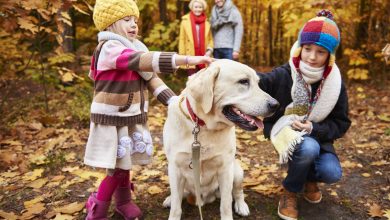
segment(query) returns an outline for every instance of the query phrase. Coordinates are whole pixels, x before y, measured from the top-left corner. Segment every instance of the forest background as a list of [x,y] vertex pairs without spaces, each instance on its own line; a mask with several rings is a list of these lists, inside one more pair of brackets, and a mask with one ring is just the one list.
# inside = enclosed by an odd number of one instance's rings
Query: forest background
[[[1,0],[0,21],[1,27],[0,34],[0,78],[3,86],[12,86],[11,80],[15,79],[32,80],[40,84],[43,93],[34,104],[34,108],[44,108],[43,114],[50,113],[50,109],[58,104],[65,104],[60,109],[71,109],[72,117],[86,124],[89,119],[88,109],[92,94],[92,82],[87,78],[91,55],[97,43],[97,30],[92,21],[93,0],[31,0],[27,1],[15,0],[6,1]],[[241,11],[245,32],[242,43],[239,61],[257,69],[264,67],[272,67],[282,64],[288,60],[290,48],[295,41],[300,27],[321,9],[331,9],[341,32],[342,40],[336,55],[338,64],[346,80],[375,80],[385,82],[387,67],[381,52],[390,39],[390,2],[386,0],[339,0],[335,1],[317,0],[236,0],[235,3]],[[177,51],[180,19],[188,10],[188,1],[176,0],[142,1],[138,0],[141,15],[139,27],[141,39],[151,50],[170,51]],[[23,109],[19,106],[15,109],[7,105],[7,94],[3,94],[0,105],[1,114],[6,116],[2,118],[1,128],[6,127],[17,119]],[[178,74],[163,78],[176,92],[181,90],[186,79],[185,74]],[[57,90],[66,92],[71,97],[64,102],[50,104],[49,91],[53,87]],[[209,0],[208,16],[213,4],[213,0]]]
[[[97,30],[93,24],[92,15],[94,0],[0,0],[0,203],[0,217],[7,219],[50,219],[81,219],[85,214],[83,202],[99,181],[103,172],[92,171],[82,165],[82,154],[88,133],[90,104],[93,96],[93,82],[88,77],[90,59],[97,42]],[[241,13],[244,24],[244,33],[239,61],[261,71],[267,71],[288,61],[291,46],[297,38],[299,28],[321,9],[330,9],[341,31],[341,43],[337,51],[336,59],[349,92],[352,126],[347,136],[338,143],[346,177],[341,184],[327,189],[330,197],[320,208],[305,209],[307,219],[322,219],[313,216],[322,211],[325,219],[335,219],[340,216],[344,219],[390,218],[390,91],[389,87],[390,45],[384,49],[390,42],[390,0],[234,0]],[[281,176],[276,165],[277,155],[266,148],[255,148],[260,143],[266,146],[270,145],[259,132],[247,135],[238,129],[238,154],[248,178],[245,182],[252,212],[251,219],[274,219],[278,200],[272,197],[280,191]],[[140,11],[140,37],[150,50],[177,51],[180,19],[188,10],[188,0],[137,0]],[[139,195],[138,200],[142,209],[149,210],[149,217],[160,216],[165,220],[169,211],[162,209],[160,204],[169,191],[165,169],[166,160],[161,149],[161,128],[165,119],[166,110],[153,98],[150,119],[152,132],[159,149],[156,153],[158,165],[154,164],[146,170],[134,169],[135,175],[140,191],[148,191],[147,195]],[[183,89],[187,78],[186,72],[180,70],[175,74],[160,76],[177,94]],[[196,209],[191,209],[185,219],[197,219]],[[207,0],[209,7],[207,11],[208,18],[215,1]],[[213,213],[219,207],[215,204],[206,209]],[[261,194],[261,200],[255,195],[255,191]],[[260,171],[268,175],[259,175]],[[330,210],[324,214],[323,209]]]

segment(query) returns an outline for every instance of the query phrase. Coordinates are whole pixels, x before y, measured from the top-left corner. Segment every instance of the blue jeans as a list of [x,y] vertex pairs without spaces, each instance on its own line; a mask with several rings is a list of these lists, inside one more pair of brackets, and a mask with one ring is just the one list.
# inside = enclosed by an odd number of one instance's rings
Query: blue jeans
[[219,59],[228,59],[233,60],[233,48],[214,48],[213,54],[214,58]]
[[341,166],[339,160],[336,155],[328,152],[321,151],[319,143],[313,138],[308,136],[304,136],[303,142],[299,145],[297,147],[292,156],[292,160],[289,160],[288,165],[288,172],[287,177],[283,180],[283,185],[288,191],[293,192],[298,192],[302,191],[305,183],[308,182],[322,182],[330,184],[339,181],[342,175],[342,171]]

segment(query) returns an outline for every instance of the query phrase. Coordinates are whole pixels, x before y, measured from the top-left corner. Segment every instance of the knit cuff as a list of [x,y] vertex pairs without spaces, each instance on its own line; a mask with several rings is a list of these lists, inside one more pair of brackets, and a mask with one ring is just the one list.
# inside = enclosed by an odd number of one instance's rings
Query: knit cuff
[[176,95],[172,90],[168,88],[169,89],[164,90],[160,93],[159,94],[157,97],[158,101],[159,101],[163,104],[167,106],[168,105],[167,101],[173,96],[177,96]]
[[172,63],[173,63],[172,60],[174,58],[174,54],[176,53],[170,52],[162,52],[159,57],[159,69],[161,73],[171,73],[175,72],[175,69]]

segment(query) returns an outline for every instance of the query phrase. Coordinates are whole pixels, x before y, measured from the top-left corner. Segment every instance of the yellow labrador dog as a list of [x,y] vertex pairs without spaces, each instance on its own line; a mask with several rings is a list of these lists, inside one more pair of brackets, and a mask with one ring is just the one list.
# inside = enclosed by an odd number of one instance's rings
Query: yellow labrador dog
[[195,195],[195,190],[193,172],[190,165],[192,156],[192,148],[194,123],[197,119],[200,126],[198,139],[201,144],[200,163],[200,189],[202,201],[195,201],[201,205],[212,202],[220,195],[220,209],[221,219],[233,219],[232,210],[232,200],[234,199],[234,208],[236,213],[242,216],[248,216],[250,212],[248,206],[244,200],[242,184],[243,178],[243,171],[239,163],[235,160],[236,146],[235,125],[245,130],[252,131],[263,127],[262,121],[256,117],[263,117],[270,116],[278,106],[278,102],[260,89],[258,85],[259,79],[254,70],[243,64],[229,60],[217,60],[207,68],[202,70],[190,77],[178,100],[169,105],[167,119],[165,123],[163,132],[164,148],[168,161],[168,171],[171,194],[164,202],[164,207],[170,207],[169,219],[180,219],[182,212],[181,205],[183,197],[190,195]]

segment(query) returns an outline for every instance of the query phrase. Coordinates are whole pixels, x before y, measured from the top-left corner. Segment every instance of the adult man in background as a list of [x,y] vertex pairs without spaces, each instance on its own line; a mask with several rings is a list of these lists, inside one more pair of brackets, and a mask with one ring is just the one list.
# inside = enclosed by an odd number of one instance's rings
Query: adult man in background
[[213,51],[214,58],[225,58],[233,60],[238,60],[240,48],[243,35],[243,24],[241,15],[237,7],[233,4],[232,0],[215,0],[215,4],[212,9],[211,21],[211,25],[214,42],[214,53]]

